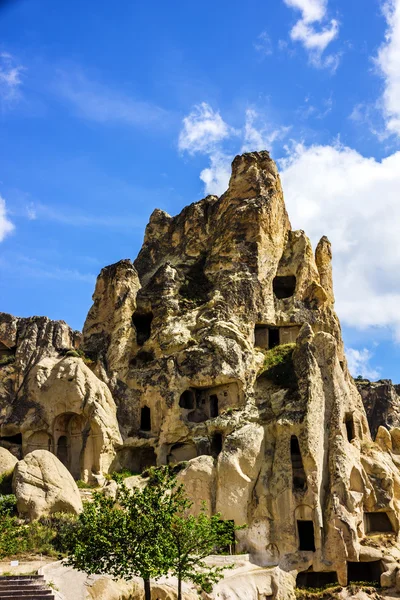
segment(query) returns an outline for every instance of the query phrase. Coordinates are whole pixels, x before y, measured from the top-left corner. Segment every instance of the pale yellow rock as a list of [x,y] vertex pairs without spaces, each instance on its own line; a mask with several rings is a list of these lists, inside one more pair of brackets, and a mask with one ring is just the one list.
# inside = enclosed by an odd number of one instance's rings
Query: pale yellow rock
[[0,478],[6,475],[11,475],[13,472],[15,467],[19,460],[12,454],[7,449],[0,447]]
[[185,490],[194,503],[191,509],[191,514],[198,514],[205,507],[207,514],[211,515],[215,506],[216,470],[214,463],[214,459],[210,456],[200,456],[188,461],[187,465],[178,475],[178,481],[185,486]]
[[77,486],[71,475],[64,465],[52,454],[45,450],[36,450],[17,463],[14,471],[13,484],[13,491],[17,499],[17,509],[20,516],[32,520],[48,515],[59,512],[78,514],[82,509],[82,503]]

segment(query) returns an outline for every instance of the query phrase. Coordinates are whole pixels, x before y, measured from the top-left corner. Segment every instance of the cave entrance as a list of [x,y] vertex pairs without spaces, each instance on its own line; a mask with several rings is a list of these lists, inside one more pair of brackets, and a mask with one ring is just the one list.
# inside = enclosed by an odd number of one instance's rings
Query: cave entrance
[[194,409],[195,405],[195,399],[193,391],[189,390],[187,390],[182,393],[180,397],[179,404],[180,407],[188,410],[193,409]]
[[291,436],[290,445],[291,458],[292,468],[292,481],[294,490],[305,490],[307,487],[307,481],[306,474],[304,468],[299,444],[297,436]]
[[299,550],[306,551],[315,551],[314,526],[313,521],[305,520],[298,520],[297,525],[299,540]]
[[392,524],[386,512],[369,512],[364,514],[364,521],[365,533],[394,532]]
[[353,413],[347,413],[345,416],[345,424],[348,441],[350,442],[356,438],[355,432],[354,419]]
[[6,442],[10,444],[22,445],[22,435],[23,434],[19,433],[11,436],[0,436],[0,443],[2,442]]
[[143,431],[151,431],[151,411],[149,407],[145,406],[141,408],[141,410],[140,429]]
[[136,335],[137,345],[141,346],[150,338],[151,334],[151,326],[153,319],[153,312],[144,313],[136,310],[132,317],[132,322],[136,330]]
[[210,449],[211,450],[211,454],[215,459],[221,453],[223,445],[223,437],[221,433],[215,433],[212,438]]
[[296,277],[292,275],[288,276],[276,276],[273,281],[273,291],[276,298],[280,299],[284,299],[293,296],[296,286]]
[[334,584],[338,583],[337,573],[335,571],[329,572],[325,572],[306,571],[298,573],[296,580],[296,587],[301,588],[320,588],[326,586],[330,584]]
[[280,345],[280,333],[279,328],[275,327],[271,327],[266,325],[260,324],[256,324],[254,331],[254,342],[256,347],[267,349],[271,349],[279,345]]
[[279,345],[280,345],[280,337],[279,328],[275,328],[271,327],[269,328],[268,329],[268,349],[271,349]]
[[364,562],[347,562],[348,574],[348,584],[362,581],[371,582],[378,582],[380,585],[380,577],[384,570],[382,563],[379,559],[378,561]]
[[210,403],[210,418],[214,418],[218,416],[219,412],[218,400],[218,396],[216,394],[212,394],[209,399]]
[[68,447],[68,440],[66,435],[63,435],[59,437],[57,445],[57,457],[64,466],[68,468],[68,460],[69,456]]

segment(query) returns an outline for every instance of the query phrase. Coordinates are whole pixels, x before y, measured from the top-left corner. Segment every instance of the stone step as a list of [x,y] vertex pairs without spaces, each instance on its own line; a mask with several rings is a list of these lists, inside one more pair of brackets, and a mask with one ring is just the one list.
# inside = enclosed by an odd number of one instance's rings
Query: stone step
[[2,600],[54,600],[54,596],[53,594],[49,595],[46,594],[42,592],[43,593],[32,593],[28,595],[21,595],[21,592],[15,592],[10,595],[5,596],[1,596]]
[[0,582],[5,581],[35,581],[39,580],[41,581],[45,580],[43,575],[0,575]]
[[51,589],[39,588],[33,589],[15,588],[5,590],[0,591],[0,599],[10,595],[14,595],[22,598],[23,597],[35,595],[50,596],[54,595]]

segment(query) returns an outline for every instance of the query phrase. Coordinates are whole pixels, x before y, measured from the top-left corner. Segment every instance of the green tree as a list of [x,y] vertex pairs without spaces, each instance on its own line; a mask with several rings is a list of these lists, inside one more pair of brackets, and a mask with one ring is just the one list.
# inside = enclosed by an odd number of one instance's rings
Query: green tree
[[168,543],[172,560],[171,574],[176,576],[178,580],[178,600],[182,600],[182,581],[190,581],[206,592],[210,592],[214,584],[223,577],[223,571],[228,568],[232,568],[232,564],[221,567],[211,566],[205,562],[205,558],[219,549],[231,546],[234,542],[235,528],[232,522],[223,522],[219,514],[208,517],[205,507],[197,516],[188,515],[187,511],[192,504],[183,494],[181,512],[174,515],[169,532],[170,541]]
[[145,599],[150,600],[150,579],[159,577],[169,571],[171,564],[171,557],[165,543],[165,532],[169,529],[172,518],[179,508],[182,495],[181,487],[176,485],[175,477],[166,468],[152,471],[148,485],[143,489],[128,490],[121,481],[116,502],[98,493],[94,494],[93,502],[86,503],[75,528],[71,530],[68,542],[68,564],[88,573],[109,574],[116,578],[130,579],[136,575],[144,580]]
[[94,493],[93,502],[86,502],[77,522],[64,539],[69,557],[66,563],[89,574],[108,574],[116,578],[130,579],[136,575],[144,580],[145,600],[150,600],[150,578],[156,579],[169,572],[178,578],[178,598],[182,597],[182,580],[191,581],[204,590],[211,590],[213,584],[221,578],[223,569],[207,565],[203,559],[214,551],[216,547],[226,546],[232,542],[232,527],[227,529],[218,515],[208,517],[204,510],[197,516],[187,515],[191,504],[186,495],[183,486],[177,484],[176,478],[168,468],[151,470],[149,483],[142,489],[128,490],[120,480],[120,487],[116,500],[108,498],[99,493]]

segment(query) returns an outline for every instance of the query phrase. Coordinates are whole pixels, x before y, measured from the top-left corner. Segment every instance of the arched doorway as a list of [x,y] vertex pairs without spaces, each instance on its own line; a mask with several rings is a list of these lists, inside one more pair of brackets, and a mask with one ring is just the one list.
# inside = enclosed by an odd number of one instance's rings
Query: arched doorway
[[67,468],[71,473],[75,479],[81,478],[82,456],[84,445],[84,433],[87,428],[87,421],[85,417],[76,413],[63,413],[54,419],[53,433],[56,455],[59,459]]

